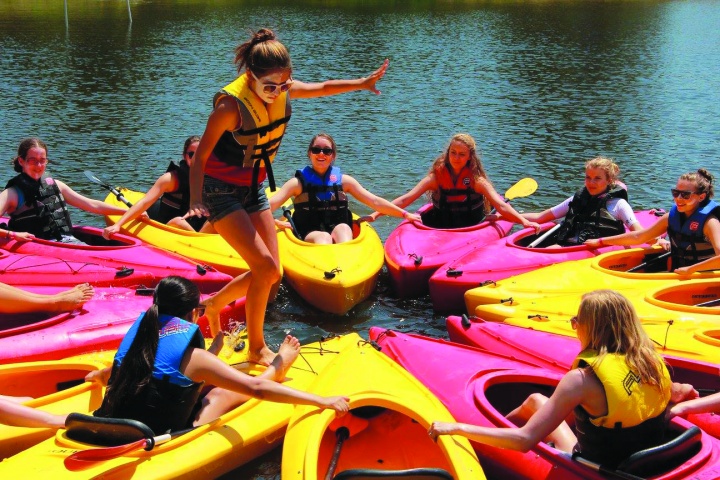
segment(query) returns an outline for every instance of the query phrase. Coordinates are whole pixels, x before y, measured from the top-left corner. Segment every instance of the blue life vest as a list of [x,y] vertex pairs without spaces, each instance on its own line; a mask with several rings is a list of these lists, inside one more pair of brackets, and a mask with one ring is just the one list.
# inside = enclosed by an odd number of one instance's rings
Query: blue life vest
[[678,211],[674,204],[670,211],[668,221],[668,235],[671,245],[672,269],[693,265],[715,255],[713,247],[703,233],[704,226],[708,219],[712,217],[720,219],[720,205],[713,200],[707,198],[689,217]]
[[347,196],[342,187],[342,171],[337,167],[331,166],[323,177],[319,176],[309,165],[302,170],[298,170],[295,175],[302,187],[302,193],[296,196],[293,200],[294,205],[293,220],[302,239],[311,231],[322,231],[330,233],[338,224],[346,224],[352,227],[352,215],[349,209]]
[[[118,406],[117,404],[111,412],[105,401],[95,413],[96,416],[119,418],[129,418],[143,422],[157,434],[186,428],[192,421],[200,395],[204,383],[196,383],[181,373],[180,366],[188,350],[192,348],[204,348],[205,344],[198,326],[179,318],[161,314],[159,320],[161,326],[151,381],[129,400]],[[111,376],[107,385],[111,386],[128,351],[133,343],[144,313],[133,324],[123,339],[115,356]]]

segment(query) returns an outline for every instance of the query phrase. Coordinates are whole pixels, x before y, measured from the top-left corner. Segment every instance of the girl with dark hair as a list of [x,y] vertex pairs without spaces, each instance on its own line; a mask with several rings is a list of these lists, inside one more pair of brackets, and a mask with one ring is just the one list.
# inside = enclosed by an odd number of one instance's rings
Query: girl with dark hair
[[[205,308],[199,306],[200,296],[198,288],[190,281],[182,277],[170,276],[160,281],[155,290],[153,305],[132,325],[118,349],[112,367],[89,374],[87,379],[109,383],[102,406],[95,412],[95,416],[133,419],[143,422],[157,433],[207,423],[243,403],[252,397],[284,403],[308,404],[343,412],[349,409],[347,397],[322,397],[290,388],[279,383],[299,353],[300,346],[297,339],[288,335],[270,365],[261,375],[254,377],[234,369],[204,349],[204,340],[195,322]],[[201,391],[205,383],[216,387],[201,399]]]
[[[204,233],[215,233],[211,224],[207,222],[205,217],[197,216],[188,216],[190,191],[189,182],[189,172],[200,141],[200,136],[194,135],[187,138],[184,144],[181,161],[177,164],[171,161],[165,173],[159,177],[145,196],[126,211],[118,221],[104,229],[103,236],[107,239],[120,231],[123,225],[134,220],[150,209],[150,218],[164,224],[188,231],[198,231]],[[159,204],[156,210],[154,206],[159,199]]]
[[218,314],[223,306],[245,295],[249,360],[264,365],[270,364],[274,355],[265,343],[263,332],[264,316],[271,289],[281,278],[276,229],[262,183],[267,176],[272,191],[276,188],[271,165],[277,153],[291,113],[290,99],[319,97],[366,89],[379,95],[376,84],[383,76],[388,66],[388,61],[367,77],[351,80],[330,80],[319,83],[307,83],[292,79],[292,65],[288,51],[271,30],[259,29],[249,40],[237,47],[235,59],[239,76],[217,94],[190,173],[190,215],[207,216],[215,229],[249,265],[250,271],[238,276],[206,303],[208,317],[213,335],[221,335]]
[[712,199],[714,195],[714,178],[706,169],[700,169],[680,176],[675,187],[670,190],[675,203],[669,212],[664,215],[653,225],[647,228],[618,235],[589,240],[584,243],[594,248],[606,245],[619,245],[632,246],[651,241],[667,232],[670,241],[671,271],[681,274],[690,274],[698,271],[720,268],[720,205]]
[[14,238],[20,241],[30,240],[35,237],[50,240],[56,240],[68,243],[82,243],[71,235],[72,225],[67,207],[68,204],[85,211],[102,215],[120,215],[124,213],[123,209],[81,195],[62,182],[45,175],[48,162],[47,147],[43,141],[37,138],[27,138],[20,143],[17,154],[13,161],[14,169],[20,174],[9,181],[0,195],[0,215],[9,214],[10,220],[6,228],[0,231],[0,238]]
[[[294,223],[304,241],[317,244],[343,243],[353,239],[352,218],[346,194],[350,194],[371,208],[393,216],[419,221],[419,215],[410,213],[369,192],[355,179],[349,175],[342,173],[340,169],[334,165],[337,152],[335,141],[329,134],[319,133],[312,138],[307,153],[311,164],[296,172],[295,177],[286,182],[270,200],[271,211],[278,209],[288,198],[293,198],[294,212],[292,216]],[[281,227],[288,228],[287,222],[276,221]]]

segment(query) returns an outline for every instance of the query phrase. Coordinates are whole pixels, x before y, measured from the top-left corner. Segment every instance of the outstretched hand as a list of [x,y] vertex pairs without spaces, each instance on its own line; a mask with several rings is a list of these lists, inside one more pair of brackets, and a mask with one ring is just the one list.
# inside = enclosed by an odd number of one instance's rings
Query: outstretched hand
[[602,245],[602,240],[601,238],[598,238],[594,239],[589,239],[584,241],[584,245],[588,246],[591,248],[599,248],[604,245]]
[[327,408],[335,410],[338,414],[338,416],[342,416],[346,414],[349,410],[349,397],[343,396],[333,396],[329,397],[321,397],[321,400],[318,405],[322,408]]
[[389,59],[385,59],[383,63],[379,68],[369,75],[363,79],[363,88],[369,90],[376,94],[382,93],[376,88],[376,84],[384,75],[389,65]]
[[205,205],[201,202],[191,202],[189,209],[185,216],[182,218],[187,218],[192,216],[205,217],[209,217],[209,211]]
[[456,425],[455,423],[437,422],[433,422],[431,426],[428,430],[428,434],[433,441],[436,441],[439,435],[444,435],[453,434],[455,430]]

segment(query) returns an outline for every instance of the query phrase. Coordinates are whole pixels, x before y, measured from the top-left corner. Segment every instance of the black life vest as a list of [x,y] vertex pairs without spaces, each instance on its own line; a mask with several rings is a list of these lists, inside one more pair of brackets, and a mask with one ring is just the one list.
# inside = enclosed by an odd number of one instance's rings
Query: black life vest
[[592,196],[584,186],[574,196],[570,203],[568,212],[558,230],[557,237],[557,243],[564,246],[581,245],[586,240],[621,234],[625,232],[624,222],[613,217],[607,209],[607,202],[613,198],[628,199],[627,192],[624,188],[616,187],[608,190],[600,195]]
[[676,206],[673,206],[669,213],[668,224],[668,234],[671,244],[672,269],[693,265],[715,255],[713,247],[703,233],[704,226],[708,219],[712,217],[720,219],[720,204],[708,198],[688,217],[678,211]]
[[[166,171],[174,174],[178,182],[178,186],[176,190],[172,192],[166,192],[160,198],[148,211],[148,215],[154,220],[166,225],[171,219],[184,216],[188,212],[190,200],[189,173],[190,168],[186,161],[182,160],[177,164],[171,161]],[[206,221],[206,217],[190,217],[186,220],[197,232]]]
[[347,196],[342,187],[342,172],[338,167],[332,166],[326,173],[324,177],[320,177],[309,165],[302,170],[297,170],[295,176],[302,185],[302,192],[293,199],[294,207],[293,220],[302,239],[309,233],[313,231],[322,231],[330,233],[338,225],[343,223],[352,226],[352,215],[349,209]]
[[13,231],[30,233],[41,239],[50,240],[60,240],[63,235],[71,235],[72,224],[65,201],[56,183],[52,178],[44,176],[37,182],[23,172],[9,181],[5,188],[13,187],[19,190],[22,194],[24,201],[11,213],[8,228]]

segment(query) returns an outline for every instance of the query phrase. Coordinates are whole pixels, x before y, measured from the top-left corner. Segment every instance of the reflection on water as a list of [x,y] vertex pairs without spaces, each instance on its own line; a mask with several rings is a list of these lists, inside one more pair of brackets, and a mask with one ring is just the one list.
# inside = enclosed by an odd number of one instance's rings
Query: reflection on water
[[[66,29],[64,3],[56,0],[0,0],[0,89],[5,95],[0,107],[0,152],[9,161],[22,137],[38,135],[49,143],[50,171],[81,193],[101,199],[106,193],[84,179],[82,171],[89,168],[111,183],[146,190],[172,159],[178,160],[184,138],[203,130],[214,92],[234,79],[233,48],[261,25],[273,28],[291,50],[295,77],[306,81],[364,76],[390,57],[390,70],[379,85],[383,95],[354,93],[337,97],[295,101],[293,117],[276,165],[276,177],[281,183],[306,163],[306,144],[319,130],[331,133],[338,142],[338,165],[379,196],[393,198],[415,185],[454,132],[467,131],[477,138],[489,176],[501,193],[522,176],[533,176],[541,184],[537,194],[514,202],[518,209],[537,210],[556,204],[581,186],[583,161],[600,153],[617,159],[630,190],[631,203],[637,208],[670,207],[668,190],[680,173],[705,165],[719,176],[720,34],[720,3],[712,1],[659,2],[643,1],[356,1],[232,1],[131,0],[132,25],[123,0],[68,0]],[[343,318],[316,312],[284,288],[268,312],[267,329],[271,342],[278,343],[287,330],[304,340],[355,330],[366,336],[368,326],[379,325],[443,336],[443,317],[433,315],[429,299],[397,301],[382,275],[375,296]],[[398,222],[384,216],[375,225],[383,239]],[[75,222],[99,225],[102,220],[73,210]],[[0,172],[1,185],[14,175],[8,163]],[[272,460],[268,479],[277,475],[277,460]]]

